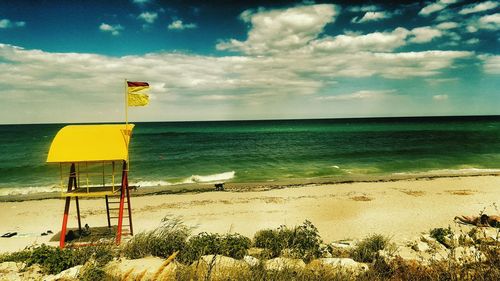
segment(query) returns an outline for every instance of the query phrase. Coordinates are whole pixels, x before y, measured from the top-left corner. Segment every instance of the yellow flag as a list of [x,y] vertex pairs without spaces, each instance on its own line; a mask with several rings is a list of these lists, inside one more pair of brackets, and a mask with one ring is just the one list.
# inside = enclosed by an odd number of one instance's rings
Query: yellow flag
[[148,104],[149,102],[149,96],[146,94],[141,94],[129,93],[128,96],[128,105],[131,106],[144,106]]
[[146,82],[133,82],[127,81],[128,104],[128,106],[144,106],[148,104],[149,102],[149,96],[145,93],[143,93],[149,89],[149,84]]

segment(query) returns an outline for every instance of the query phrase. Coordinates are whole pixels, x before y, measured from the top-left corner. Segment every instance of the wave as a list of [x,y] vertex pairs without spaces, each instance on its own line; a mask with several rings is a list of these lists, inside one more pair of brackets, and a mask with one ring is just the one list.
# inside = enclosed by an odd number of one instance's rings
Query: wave
[[155,181],[141,181],[130,184],[135,185],[142,187],[168,186],[181,184],[204,183],[208,183],[226,181],[231,179],[235,177],[235,171],[231,171],[229,172],[225,172],[217,174],[207,175],[193,175],[189,177],[183,179],[179,181],[173,182],[159,180]]
[[461,169],[443,169],[431,170],[420,172],[403,172],[393,173],[393,175],[410,175],[425,176],[427,175],[431,176],[448,175],[474,175],[500,173],[500,169],[492,169],[470,168],[463,168]]
[[50,185],[52,186],[31,186],[27,187],[7,188],[0,188],[0,196],[6,196],[23,195],[27,195],[41,193],[61,192],[60,186]]
[[203,176],[199,175],[193,175],[182,181],[181,183],[203,183],[216,182],[229,180],[235,177],[235,171],[229,171],[231,172],[226,172],[222,173]]

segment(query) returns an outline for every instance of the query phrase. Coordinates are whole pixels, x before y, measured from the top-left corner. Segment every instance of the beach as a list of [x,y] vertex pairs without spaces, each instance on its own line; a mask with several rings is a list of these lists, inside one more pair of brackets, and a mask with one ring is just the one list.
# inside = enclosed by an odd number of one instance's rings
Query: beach
[[[187,225],[193,227],[193,232],[239,233],[252,238],[257,230],[269,228],[276,228],[282,225],[295,226],[309,219],[317,228],[322,238],[327,242],[349,239],[360,239],[374,233],[388,235],[396,242],[401,243],[433,228],[450,226],[456,228],[453,218],[459,215],[477,215],[481,212],[498,215],[500,203],[500,176],[466,176],[430,178],[326,184],[307,184],[281,187],[260,185],[245,190],[233,188],[228,184],[225,191],[195,192],[188,192],[172,194],[144,194],[132,192],[133,223],[135,233],[150,230],[159,226],[162,218],[179,218]],[[0,233],[18,232],[18,235],[11,238],[1,238],[0,252],[11,252],[36,244],[57,245],[57,242],[49,242],[51,235],[41,236],[41,233],[51,230],[56,233],[60,230],[64,205],[64,199],[49,199],[8,202],[0,202]],[[104,198],[79,200],[82,213],[82,224],[89,224],[90,228],[107,225]],[[74,199],[71,205],[69,227],[77,227]],[[169,187],[164,187],[167,193]]]

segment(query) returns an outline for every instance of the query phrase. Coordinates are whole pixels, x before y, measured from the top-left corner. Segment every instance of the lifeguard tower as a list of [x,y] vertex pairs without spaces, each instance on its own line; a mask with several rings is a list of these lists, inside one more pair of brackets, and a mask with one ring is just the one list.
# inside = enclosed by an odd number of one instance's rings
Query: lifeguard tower
[[[60,163],[60,173],[61,197],[65,198],[65,206],[60,237],[60,247],[64,248],[65,244],[71,198],[75,198],[79,233],[83,232],[80,213],[79,197],[104,197],[106,205],[107,223],[109,230],[115,230],[111,220],[117,219],[116,230],[116,243],[120,244],[123,235],[133,235],[132,216],[128,178],[128,153],[133,124],[105,124],[101,125],[72,125],[66,126],[59,131],[53,140],[47,158],[47,163]],[[120,172],[121,167],[121,179],[115,175]],[[128,224],[123,223],[124,218],[128,218]],[[66,176],[69,180],[65,186]]]

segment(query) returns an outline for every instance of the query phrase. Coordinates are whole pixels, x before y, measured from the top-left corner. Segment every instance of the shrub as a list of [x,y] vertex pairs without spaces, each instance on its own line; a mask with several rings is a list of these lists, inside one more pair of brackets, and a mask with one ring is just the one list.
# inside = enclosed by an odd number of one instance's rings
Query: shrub
[[186,241],[190,234],[191,229],[186,226],[178,219],[172,219],[164,218],[160,227],[152,231],[143,232],[136,235],[123,247],[123,252],[126,257],[133,259],[141,258],[148,255],[152,255],[166,258],[176,251],[184,249],[186,245]]
[[430,231],[430,236],[437,240],[440,243],[444,245],[445,243],[445,237],[450,237],[454,234],[453,233],[450,227],[446,228],[435,228],[431,230]]
[[87,264],[83,266],[78,276],[78,280],[85,281],[96,281],[109,280],[113,279],[104,271],[104,269],[96,264],[92,263],[87,263]]
[[223,255],[238,259],[243,258],[251,244],[251,240],[248,238],[239,234],[229,234],[223,235],[203,232],[191,237],[188,241],[186,246],[180,255],[180,260],[186,263],[190,263],[200,258],[201,256],[210,254],[217,255]]
[[283,250],[287,249],[290,255],[294,257],[304,259],[306,262],[322,255],[321,246],[322,241],[317,229],[310,221],[306,220],[303,224],[290,229],[285,226],[281,226],[275,230],[262,230],[257,232],[254,237],[254,246],[266,249],[265,250],[265,255],[269,258],[273,258],[283,254]]
[[34,264],[38,264],[47,272],[45,273],[54,274],[58,273],[75,265],[75,260],[72,253],[72,249],[62,249],[55,247],[48,246],[43,243],[41,246],[33,249],[28,259],[25,260],[26,265],[30,266]]
[[357,261],[362,262],[373,262],[378,256],[378,250],[384,250],[395,251],[395,245],[390,242],[390,239],[379,234],[374,234],[364,239],[358,243],[351,253],[352,258]]

